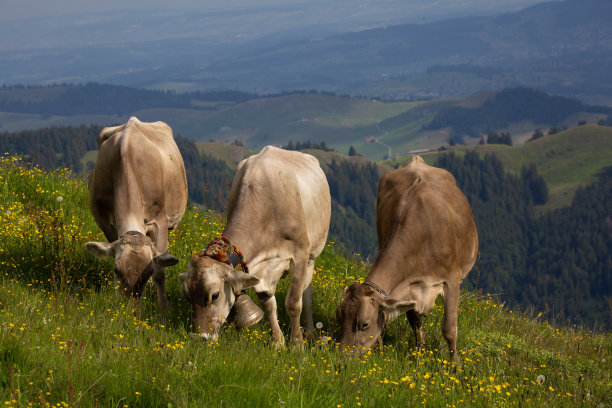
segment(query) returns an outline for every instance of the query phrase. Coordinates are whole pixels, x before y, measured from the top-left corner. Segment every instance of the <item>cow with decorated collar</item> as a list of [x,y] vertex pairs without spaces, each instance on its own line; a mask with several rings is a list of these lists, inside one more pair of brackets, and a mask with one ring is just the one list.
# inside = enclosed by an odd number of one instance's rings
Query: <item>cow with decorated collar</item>
[[227,319],[238,296],[247,288],[254,288],[272,330],[273,345],[282,346],[285,340],[278,321],[275,293],[277,284],[285,272],[289,272],[290,283],[285,299],[286,310],[291,320],[291,341],[299,345],[303,342],[300,320],[301,312],[305,311],[305,327],[307,332],[314,330],[312,315],[312,289],[311,282],[316,259],[325,247],[330,222],[331,200],[327,180],[316,158],[304,153],[267,146],[261,152],[242,161],[238,166],[230,191],[227,223],[221,237],[212,241],[204,250],[192,257],[187,271],[181,274],[183,293],[193,307],[193,330],[206,339],[217,339],[220,327]]

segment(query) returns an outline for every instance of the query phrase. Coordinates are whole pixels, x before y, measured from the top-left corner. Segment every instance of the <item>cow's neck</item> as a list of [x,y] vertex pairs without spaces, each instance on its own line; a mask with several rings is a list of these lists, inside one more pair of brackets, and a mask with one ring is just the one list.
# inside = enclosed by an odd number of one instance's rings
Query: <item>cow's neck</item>
[[236,249],[242,253],[244,261],[248,266],[256,255],[253,237],[250,237],[247,231],[251,231],[247,228],[238,228],[228,222],[228,223],[222,235],[230,241],[236,248]]
[[366,278],[366,280],[371,282],[390,294],[406,277],[403,273],[397,273],[397,271],[403,271],[405,267],[401,261],[403,260],[389,256],[385,257],[384,256],[378,258]]
[[412,247],[402,240],[392,240],[379,255],[366,279],[371,281],[386,291],[390,293],[397,289],[401,289],[406,287],[421,279],[425,271],[425,267],[421,258],[413,255],[421,252],[418,248]]

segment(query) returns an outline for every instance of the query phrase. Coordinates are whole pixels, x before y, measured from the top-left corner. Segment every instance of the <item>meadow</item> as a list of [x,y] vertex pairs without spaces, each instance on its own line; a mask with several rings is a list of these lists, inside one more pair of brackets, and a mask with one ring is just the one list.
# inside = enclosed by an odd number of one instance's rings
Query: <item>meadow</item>
[[[464,407],[504,407],[508,406],[603,407],[612,406],[612,334],[596,334],[578,327],[563,327],[541,319],[541,314],[514,311],[479,292],[462,292],[459,315],[459,366],[453,367],[448,360],[448,350],[440,332],[443,305],[439,304],[425,320],[426,345],[422,351],[415,350],[413,336],[405,317],[387,326],[382,345],[358,359],[348,357],[337,346],[339,332],[334,313],[346,285],[364,279],[368,266],[357,255],[351,260],[340,255],[342,244],[329,241],[317,264],[313,281],[315,322],[320,322],[318,332],[301,351],[291,348],[276,350],[269,346],[270,332],[266,321],[240,331],[226,325],[217,342],[208,343],[190,336],[190,309],[181,292],[178,274],[186,269],[188,259],[223,231],[223,216],[197,207],[189,207],[178,229],[170,233],[170,253],[180,258],[180,264],[168,269],[169,310],[159,311],[151,286],[139,302],[117,293],[112,274],[112,261],[99,261],[85,250],[84,242],[104,239],[88,212],[86,183],[71,176],[68,170],[44,171],[5,154],[0,160],[0,405],[7,407],[203,407],[215,406],[350,407],[391,406]],[[277,293],[281,325],[288,334],[288,320],[283,306],[287,283],[282,281]]]

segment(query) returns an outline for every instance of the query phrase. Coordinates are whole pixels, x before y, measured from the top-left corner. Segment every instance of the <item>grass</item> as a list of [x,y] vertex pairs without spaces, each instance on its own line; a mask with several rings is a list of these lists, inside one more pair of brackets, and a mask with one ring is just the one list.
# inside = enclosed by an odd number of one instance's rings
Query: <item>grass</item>
[[241,146],[223,144],[219,142],[194,142],[200,154],[205,154],[224,161],[229,168],[235,169],[240,161],[256,153]]
[[[241,331],[226,326],[218,342],[206,343],[189,336],[190,310],[181,293],[178,274],[186,269],[187,259],[223,230],[222,216],[196,208],[189,208],[178,230],[172,232],[169,252],[181,258],[178,265],[168,269],[169,310],[162,312],[157,307],[153,290],[149,287],[139,303],[116,294],[112,278],[112,263],[91,257],[83,248],[86,241],[104,239],[88,213],[86,186],[63,170],[48,173],[4,155],[0,164],[0,396],[5,407],[52,406],[112,407],[303,406],[351,407],[370,406],[493,407],[518,406],[611,406],[612,335],[591,333],[583,329],[559,327],[534,315],[519,314],[478,293],[462,293],[460,308],[458,349],[461,364],[456,370],[448,363],[448,350],[439,330],[443,307],[439,303],[425,321],[427,343],[423,351],[416,351],[409,326],[403,317],[386,327],[383,348],[373,350],[359,359],[349,359],[337,348],[338,328],[333,314],[346,284],[363,279],[368,268],[359,258],[349,259],[339,256],[339,243],[329,242],[316,265],[314,315],[324,325],[302,351],[293,348],[275,350],[269,346],[270,332],[265,321]],[[280,322],[287,334],[288,320],[283,305],[287,282],[282,280],[278,292]]]

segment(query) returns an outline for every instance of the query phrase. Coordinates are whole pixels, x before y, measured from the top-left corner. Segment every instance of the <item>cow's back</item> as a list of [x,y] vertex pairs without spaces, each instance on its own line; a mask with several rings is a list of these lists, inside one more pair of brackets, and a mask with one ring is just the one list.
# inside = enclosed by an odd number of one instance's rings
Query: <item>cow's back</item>
[[124,232],[121,224],[133,224],[132,217],[142,223],[165,214],[169,228],[175,228],[183,215],[187,199],[187,189],[186,176],[183,161],[169,126],[162,122],[144,123],[133,117],[124,125],[103,129],[98,138],[99,152],[89,183],[90,195],[90,205],[94,218],[110,240],[118,237],[109,237],[108,231],[113,230],[120,235]]
[[427,259],[431,268],[431,261],[443,264],[457,264],[461,270],[461,280],[465,277],[475,262],[478,248],[478,239],[472,211],[466,198],[456,185],[455,179],[448,171],[427,165],[419,156],[415,156],[408,164],[401,168],[386,173],[380,180],[377,201],[377,234],[381,256],[385,256],[384,251],[392,252],[386,256],[397,256],[398,247],[406,248],[401,256],[417,257],[421,260]]
[[[274,240],[280,237],[295,239],[306,234],[311,245],[311,255],[317,257],[323,250],[327,236],[331,211],[331,199],[326,177],[320,167],[317,159],[307,154],[267,146],[259,154],[251,156],[240,163],[233,181],[229,199],[227,231],[237,231],[247,224],[261,231],[261,246],[267,245],[266,239]],[[277,242],[269,242],[273,247]]]

